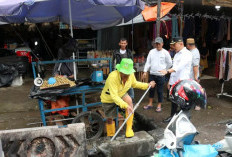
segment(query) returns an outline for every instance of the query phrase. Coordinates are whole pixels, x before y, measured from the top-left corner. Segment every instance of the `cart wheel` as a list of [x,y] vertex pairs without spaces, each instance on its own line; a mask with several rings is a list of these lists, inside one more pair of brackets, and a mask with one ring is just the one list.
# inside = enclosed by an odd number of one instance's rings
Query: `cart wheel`
[[104,129],[104,123],[102,117],[98,113],[94,112],[87,111],[89,112],[83,112],[79,114],[73,119],[72,123],[81,123],[81,122],[85,123],[86,134],[86,138],[89,140],[90,139],[95,139],[99,138],[102,134]]

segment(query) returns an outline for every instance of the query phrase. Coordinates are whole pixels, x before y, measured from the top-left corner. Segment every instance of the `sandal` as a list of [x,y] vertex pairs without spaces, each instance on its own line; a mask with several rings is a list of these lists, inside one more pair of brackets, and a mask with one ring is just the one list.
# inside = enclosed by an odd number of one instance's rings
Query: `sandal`
[[153,106],[147,105],[143,107],[144,110],[148,110],[152,108],[153,108]]
[[162,108],[161,107],[157,107],[156,110],[156,112],[162,112]]

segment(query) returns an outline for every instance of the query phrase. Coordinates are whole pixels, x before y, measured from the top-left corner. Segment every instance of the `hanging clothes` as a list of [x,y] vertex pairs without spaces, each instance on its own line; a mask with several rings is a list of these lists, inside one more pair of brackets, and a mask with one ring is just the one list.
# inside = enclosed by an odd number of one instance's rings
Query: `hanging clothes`
[[180,36],[179,35],[178,30],[178,26],[177,17],[173,15],[172,18],[172,38]]
[[194,37],[195,33],[195,22],[193,17],[186,17],[184,21],[185,25],[183,32],[183,38],[186,39],[190,37]]
[[[226,53],[225,66],[225,70],[223,79],[226,80],[227,80],[228,76],[229,68],[229,53],[230,52]],[[226,52],[227,52],[227,51],[226,50]]]
[[227,26],[227,21],[224,19],[220,19],[219,24],[219,25],[216,37],[216,41],[219,42],[221,42],[224,38],[226,34],[227,36],[227,29],[228,31]]
[[230,64],[229,69],[228,76],[227,80],[228,80],[232,79],[232,52],[230,52],[229,55],[229,66]]
[[223,68],[223,64],[224,54],[224,50],[221,50],[223,51],[219,51],[221,52],[220,63],[219,77],[219,80],[223,79],[223,72],[224,74],[223,70],[224,72]]
[[201,30],[201,35],[203,43],[205,40],[206,42],[206,35],[208,27],[208,23],[206,18],[202,18],[202,22],[201,27],[202,25]]
[[161,37],[165,36],[166,39],[170,39],[169,38],[171,34],[170,32],[172,31],[168,29],[170,29],[171,22],[170,24],[171,21],[167,21],[161,20],[160,31],[160,35]]
[[179,30],[178,31],[180,32],[180,36],[183,36],[183,32],[185,25],[185,23],[183,19],[181,21],[181,17],[178,17],[178,26]]
[[154,23],[153,26],[153,40],[156,39],[156,23]]
[[216,54],[215,68],[215,77],[219,78],[220,64],[221,50],[218,50]]
[[227,30],[228,28],[227,33],[227,40],[228,42],[231,38],[230,37],[231,33],[230,35],[231,22],[231,19],[228,19],[228,23]]
[[195,38],[200,37],[201,33],[202,21],[200,17],[199,16],[195,16],[194,18],[195,24],[194,28],[195,26],[195,36],[194,34]]
[[[220,74],[219,75],[219,82],[222,83],[225,81],[229,81],[232,77],[232,48],[221,48],[223,49],[219,49],[217,53],[216,67],[215,72],[216,72],[216,76],[217,76],[217,72]],[[218,61],[219,59],[220,60],[220,64]],[[218,64],[219,63],[219,67],[220,68],[218,68]],[[218,71],[218,70],[219,69],[219,72]]]

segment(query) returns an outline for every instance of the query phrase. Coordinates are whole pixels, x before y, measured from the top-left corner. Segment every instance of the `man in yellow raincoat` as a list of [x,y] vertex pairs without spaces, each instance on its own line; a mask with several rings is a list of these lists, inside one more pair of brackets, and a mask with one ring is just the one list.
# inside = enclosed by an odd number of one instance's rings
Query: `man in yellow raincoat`
[[[110,73],[107,79],[104,87],[101,94],[101,100],[103,109],[105,114],[107,118],[106,131],[107,129],[107,136],[114,136],[115,132],[115,123],[113,120],[113,118],[117,117],[117,105],[121,108],[126,110],[126,118],[132,111],[133,113],[133,103],[131,98],[127,93],[127,92],[131,87],[140,89],[145,90],[149,87],[149,85],[153,88],[155,87],[155,82],[151,81],[149,84],[140,82],[137,81],[134,75],[135,70],[133,68],[133,62],[131,59],[125,58],[123,59],[122,59],[121,63],[116,65],[116,70]],[[133,137],[134,133],[132,129],[133,119],[134,114],[132,114],[130,118],[129,118],[127,122],[126,133],[126,137]]]

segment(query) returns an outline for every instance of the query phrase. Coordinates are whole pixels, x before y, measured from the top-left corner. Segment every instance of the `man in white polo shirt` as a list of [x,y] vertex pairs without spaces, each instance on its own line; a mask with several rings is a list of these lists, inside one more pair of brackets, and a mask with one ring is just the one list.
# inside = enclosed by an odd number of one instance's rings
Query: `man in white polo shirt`
[[[179,80],[183,80],[188,79],[190,78],[190,74],[192,62],[192,55],[190,51],[185,47],[184,46],[183,39],[180,37],[175,37],[177,38],[173,38],[176,54],[174,57],[173,62],[173,66],[171,69],[165,70],[166,69],[159,71],[165,75],[171,73],[169,84],[171,87],[176,82]],[[172,118],[175,113],[177,113],[178,105],[172,102],[171,105],[171,115],[163,121],[165,122],[169,122]]]
[[190,73],[190,78],[198,82],[199,82],[199,71],[200,59],[200,55],[199,51],[196,46],[195,44],[195,40],[192,38],[188,38],[186,44],[187,49],[191,52],[192,56],[192,67]]
[[[163,48],[163,40],[161,37],[157,37],[153,43],[152,43],[155,48],[151,50],[150,51],[148,55],[146,63],[144,69],[143,78],[147,78],[147,74],[148,70],[150,73],[149,77],[149,81],[154,81],[156,82],[156,86],[158,97],[158,104],[156,110],[156,112],[160,112],[162,111],[161,107],[163,99],[163,88],[165,81],[165,75],[158,71],[165,69],[169,69],[172,65],[172,62],[171,57],[168,51],[164,49]],[[153,107],[153,102],[155,91],[155,89],[150,89],[149,92],[149,101],[148,105],[144,106],[144,109],[149,109]]]
[[[195,44],[195,40],[192,38],[188,38],[186,44],[187,49],[192,53],[192,65],[190,73],[190,79],[195,80],[197,82],[199,82],[199,74],[200,58],[200,54],[198,49],[197,48]],[[199,110],[201,109],[198,105],[197,107],[196,105],[195,110]]]

